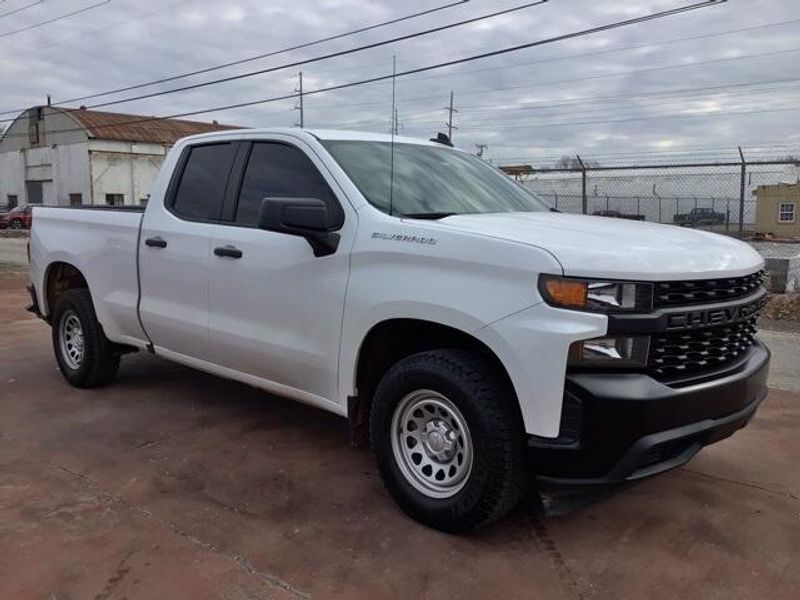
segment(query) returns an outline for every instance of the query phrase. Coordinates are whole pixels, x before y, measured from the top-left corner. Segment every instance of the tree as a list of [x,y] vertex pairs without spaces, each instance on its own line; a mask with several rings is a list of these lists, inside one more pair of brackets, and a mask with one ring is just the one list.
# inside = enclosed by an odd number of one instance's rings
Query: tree
[[[579,170],[582,168],[581,163],[576,156],[570,156],[564,155],[555,163],[554,168],[559,169],[572,169]],[[583,160],[583,164],[586,168],[599,167],[599,162],[595,160]]]

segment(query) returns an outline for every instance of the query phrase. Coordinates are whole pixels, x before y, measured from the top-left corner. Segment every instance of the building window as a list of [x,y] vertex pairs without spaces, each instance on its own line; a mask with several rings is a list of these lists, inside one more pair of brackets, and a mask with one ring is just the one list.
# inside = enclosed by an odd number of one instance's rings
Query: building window
[[35,180],[25,182],[26,188],[26,196],[28,204],[43,204],[44,192],[43,181]]
[[106,205],[111,206],[120,206],[124,205],[124,194],[106,194],[105,199]]
[[82,205],[82,193],[69,193],[69,200],[70,206],[75,207]]
[[783,202],[779,204],[778,221],[780,223],[795,223],[796,204],[792,202]]
[[8,194],[7,197],[7,206],[9,210],[18,206],[18,196],[15,194]]

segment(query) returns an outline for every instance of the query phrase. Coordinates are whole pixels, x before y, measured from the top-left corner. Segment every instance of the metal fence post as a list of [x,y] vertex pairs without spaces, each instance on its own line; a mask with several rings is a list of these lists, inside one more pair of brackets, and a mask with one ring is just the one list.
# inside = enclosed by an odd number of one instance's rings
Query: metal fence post
[[725,227],[725,231],[728,232],[730,231],[730,199],[726,199],[726,212]]
[[582,214],[588,214],[587,184],[587,171],[585,166],[582,160],[579,155],[576,155],[579,164],[582,172]]
[[744,223],[744,207],[745,199],[746,177],[746,161],[741,146],[739,146],[738,149],[741,161],[740,191],[739,208],[739,221],[738,232],[742,234]]

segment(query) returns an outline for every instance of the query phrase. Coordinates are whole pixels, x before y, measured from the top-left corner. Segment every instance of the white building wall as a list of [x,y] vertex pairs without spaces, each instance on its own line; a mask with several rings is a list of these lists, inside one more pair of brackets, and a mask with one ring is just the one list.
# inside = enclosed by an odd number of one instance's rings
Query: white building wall
[[106,204],[106,194],[123,194],[125,205],[137,205],[149,196],[152,186],[166,155],[167,150],[163,145],[94,140],[89,145],[91,169],[92,195],[94,204]]
[[70,205],[70,194],[80,194],[83,204],[106,204],[106,194],[123,194],[125,204],[138,204],[148,196],[169,148],[161,144],[89,139],[74,118],[56,109],[44,108],[42,112],[44,118],[40,122],[40,145],[31,148],[28,130],[30,111],[22,114],[10,127],[0,141],[0,207],[5,206],[9,195],[15,195],[19,204],[28,203],[25,181],[42,181],[43,203],[53,205]]
[[91,181],[90,176],[88,143],[77,143],[66,145],[60,145],[54,148],[55,158],[53,165],[56,199],[55,203],[64,206],[70,206],[70,194],[81,194],[83,204],[91,203]]
[[24,154],[21,152],[8,152],[4,153],[0,153],[0,206],[6,206],[9,194],[17,196],[18,202],[21,204],[25,202],[25,171]]

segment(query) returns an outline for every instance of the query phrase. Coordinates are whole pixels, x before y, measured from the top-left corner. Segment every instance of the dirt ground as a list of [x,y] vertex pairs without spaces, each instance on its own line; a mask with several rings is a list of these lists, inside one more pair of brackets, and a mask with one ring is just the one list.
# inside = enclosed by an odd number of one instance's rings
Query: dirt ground
[[429,530],[402,515],[383,489],[369,450],[350,448],[343,419],[146,356],[126,356],[117,382],[104,390],[83,391],[70,388],[61,378],[53,361],[48,327],[21,309],[25,301],[22,275],[0,271],[0,599],[152,599],[441,598],[634,599],[709,598],[800,599],[800,393],[773,389],[753,422],[736,436],[702,452],[691,464],[559,517],[543,517],[533,501],[502,522],[470,536],[452,536]]

